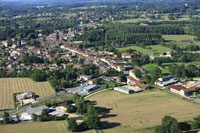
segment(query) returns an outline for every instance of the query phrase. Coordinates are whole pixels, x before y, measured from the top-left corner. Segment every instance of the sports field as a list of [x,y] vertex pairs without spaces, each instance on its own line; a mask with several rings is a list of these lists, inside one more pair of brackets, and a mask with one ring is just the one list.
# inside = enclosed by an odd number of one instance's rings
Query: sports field
[[13,95],[14,93],[27,92],[33,92],[40,97],[38,98],[41,99],[49,96],[55,94],[55,92],[52,88],[48,82],[35,82],[28,78],[0,78],[0,110],[7,109],[13,109],[14,107]]
[[178,121],[182,121],[189,120],[198,115],[200,111],[200,106],[194,103],[189,102],[177,97],[164,92],[159,90],[150,90],[152,91],[147,91],[135,94],[131,94],[129,95],[114,91],[108,91],[97,94],[89,98],[88,99],[92,101],[96,101],[96,106],[99,107],[106,112],[101,121],[106,121],[110,123],[118,123],[121,125],[128,125],[132,127],[134,129],[141,129],[149,127],[152,127],[161,124],[161,119],[166,115],[170,115],[176,118],[177,118]]

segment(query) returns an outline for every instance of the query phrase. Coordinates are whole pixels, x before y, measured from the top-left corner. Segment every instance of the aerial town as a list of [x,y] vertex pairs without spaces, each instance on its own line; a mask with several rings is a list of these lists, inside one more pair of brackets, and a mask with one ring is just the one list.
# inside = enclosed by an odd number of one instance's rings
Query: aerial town
[[[197,132],[200,128],[200,28],[200,4],[198,0],[190,1],[174,1],[160,2],[156,0],[155,3],[150,0],[147,2],[142,1],[126,0],[123,2],[111,0],[107,2],[94,2],[93,0],[85,1],[76,0],[72,1],[64,0],[57,2],[49,0],[46,1],[38,0],[27,3],[20,0],[12,1],[3,0],[0,4],[0,40],[0,132],[9,133],[17,132],[15,133],[35,132],[44,133],[48,132],[52,133],[59,132],[99,132],[120,133],[125,132],[170,133]],[[26,131],[29,127],[31,131]]]

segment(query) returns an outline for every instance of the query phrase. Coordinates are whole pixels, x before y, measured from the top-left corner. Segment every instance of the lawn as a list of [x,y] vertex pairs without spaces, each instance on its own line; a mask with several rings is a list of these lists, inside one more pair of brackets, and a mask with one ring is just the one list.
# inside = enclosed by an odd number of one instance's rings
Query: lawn
[[155,54],[159,54],[163,52],[170,51],[172,51],[172,49],[165,47],[161,45],[149,45],[151,46],[146,46],[146,48],[144,48],[136,46],[130,46],[122,48],[118,48],[119,51],[123,51],[129,49],[134,49],[139,52],[143,54],[144,55],[149,55],[150,56]]
[[[198,115],[200,111],[200,106],[196,104],[182,99],[175,96],[159,90],[155,89],[154,90],[142,92],[141,93],[131,94],[130,95],[121,93],[116,91],[108,91],[97,94],[87,99],[92,101],[96,101],[96,105],[95,106],[99,108],[104,114],[101,120],[102,122],[106,122],[108,124],[114,125],[116,126],[112,129],[114,130],[116,128],[120,128],[120,126],[129,126],[131,127],[127,127],[127,132],[130,130],[141,130],[145,128],[152,127],[161,124],[161,120],[165,115],[169,115],[175,117],[179,121],[183,121],[190,120],[194,117]],[[108,131],[113,131],[110,129],[108,129]],[[105,132],[107,131],[106,129]]]
[[55,94],[55,92],[48,82],[35,82],[32,80],[28,78],[0,78],[0,110],[7,109],[13,109],[14,107],[13,95],[14,93],[27,92],[33,92],[40,97],[38,98],[41,99],[49,96]]

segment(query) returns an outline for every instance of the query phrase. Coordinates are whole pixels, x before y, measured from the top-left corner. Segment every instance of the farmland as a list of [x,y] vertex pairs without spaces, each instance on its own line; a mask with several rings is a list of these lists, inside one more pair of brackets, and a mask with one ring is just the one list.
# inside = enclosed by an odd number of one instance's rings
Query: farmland
[[28,130],[28,133],[36,133],[34,132],[41,133],[65,133],[63,132],[68,133],[69,131],[67,129],[66,125],[64,121],[54,121],[50,122],[39,122],[18,124],[10,125],[0,125],[0,131],[4,133],[27,133]]
[[155,54],[159,54],[163,52],[169,51],[173,51],[169,48],[165,47],[161,45],[152,45],[148,46],[144,48],[136,46],[130,46],[122,48],[118,48],[119,51],[122,51],[130,49],[134,49],[139,52],[140,52],[144,55],[149,55],[150,56]]
[[[27,133],[28,130],[28,133],[37,133],[35,132],[40,133],[70,133],[72,132],[68,130],[66,124],[68,124],[64,121],[52,121],[50,122],[33,122],[20,124],[8,125],[0,125],[0,131],[2,131],[4,133]],[[92,133],[95,131],[93,130],[88,130],[90,131],[86,131],[86,133]]]
[[[89,98],[89,100],[94,101],[96,101],[96,106],[102,109],[103,110],[107,111],[101,120],[102,121],[106,121],[110,123],[119,123],[119,125],[128,125],[134,129],[141,129],[149,127],[152,127],[161,124],[161,119],[166,115],[170,115],[178,119],[178,121],[182,121],[189,120],[198,115],[200,110],[200,106],[199,106],[195,104],[176,97],[167,93],[163,92],[159,90],[150,90],[152,91],[147,91],[140,93],[129,95],[114,91],[109,91],[101,93],[98,94]],[[118,126],[114,127],[117,128]]]
[[170,41],[180,41],[189,40],[194,41],[195,37],[196,36],[186,35],[164,35],[162,36],[165,40]]
[[199,41],[195,41],[195,38],[197,37],[190,35],[165,35],[161,36],[165,39],[166,42],[167,40],[166,45],[170,46],[169,45],[177,44],[176,45],[183,48],[189,45],[200,45]]
[[28,92],[33,92],[40,97],[38,98],[41,99],[49,96],[55,94],[55,92],[52,88],[48,82],[35,82],[28,78],[1,78],[0,81],[0,86],[1,84],[0,91],[0,110],[6,109],[10,109],[14,108],[13,94],[16,93],[25,92],[30,91]]

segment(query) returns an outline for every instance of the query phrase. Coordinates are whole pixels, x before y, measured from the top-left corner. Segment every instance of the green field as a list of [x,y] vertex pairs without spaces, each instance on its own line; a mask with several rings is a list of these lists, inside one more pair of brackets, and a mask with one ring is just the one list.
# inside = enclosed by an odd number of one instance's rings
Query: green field
[[183,41],[187,40],[194,41],[194,39],[197,37],[190,35],[162,35],[163,38],[167,41]]
[[170,51],[174,51],[172,49],[159,45],[153,45],[151,46],[147,46],[147,49],[149,47],[155,52],[161,54],[159,53]]
[[145,48],[140,47],[136,46],[130,46],[122,48],[118,48],[119,51],[122,51],[130,49],[134,49],[139,52],[143,54],[144,55],[150,55],[148,56],[159,54],[163,52],[169,51],[173,51],[171,49],[160,45],[150,45],[152,46],[148,46]]
[[179,122],[184,121],[190,120],[194,117],[198,115],[200,110],[200,106],[196,104],[182,99],[173,95],[164,92],[160,90],[155,89],[139,93],[133,94],[126,94],[115,91],[108,91],[100,93],[88,98],[90,100],[95,102],[97,107],[101,108],[101,112],[103,116],[101,120],[102,122],[106,122],[110,124],[115,124],[116,126],[111,129],[104,130],[107,131],[113,132],[111,131],[116,131],[123,132],[126,128],[126,132],[136,132],[139,130],[150,128],[161,124],[162,118],[166,115],[170,115],[176,118]]
[[[149,72],[152,71],[157,67],[158,67],[158,65],[154,63],[152,64],[147,64],[142,66],[142,68]],[[162,72],[162,74],[169,74],[168,68],[167,67],[163,67]]]
[[167,41],[166,44],[167,45],[169,46],[175,44],[180,47],[183,48],[189,45],[199,45],[200,47],[200,41],[195,41],[195,38],[197,37],[190,35],[163,35],[162,37]]
[[116,21],[116,22],[127,23],[134,23],[142,21],[147,21],[145,19],[137,18],[135,19],[129,19]]

